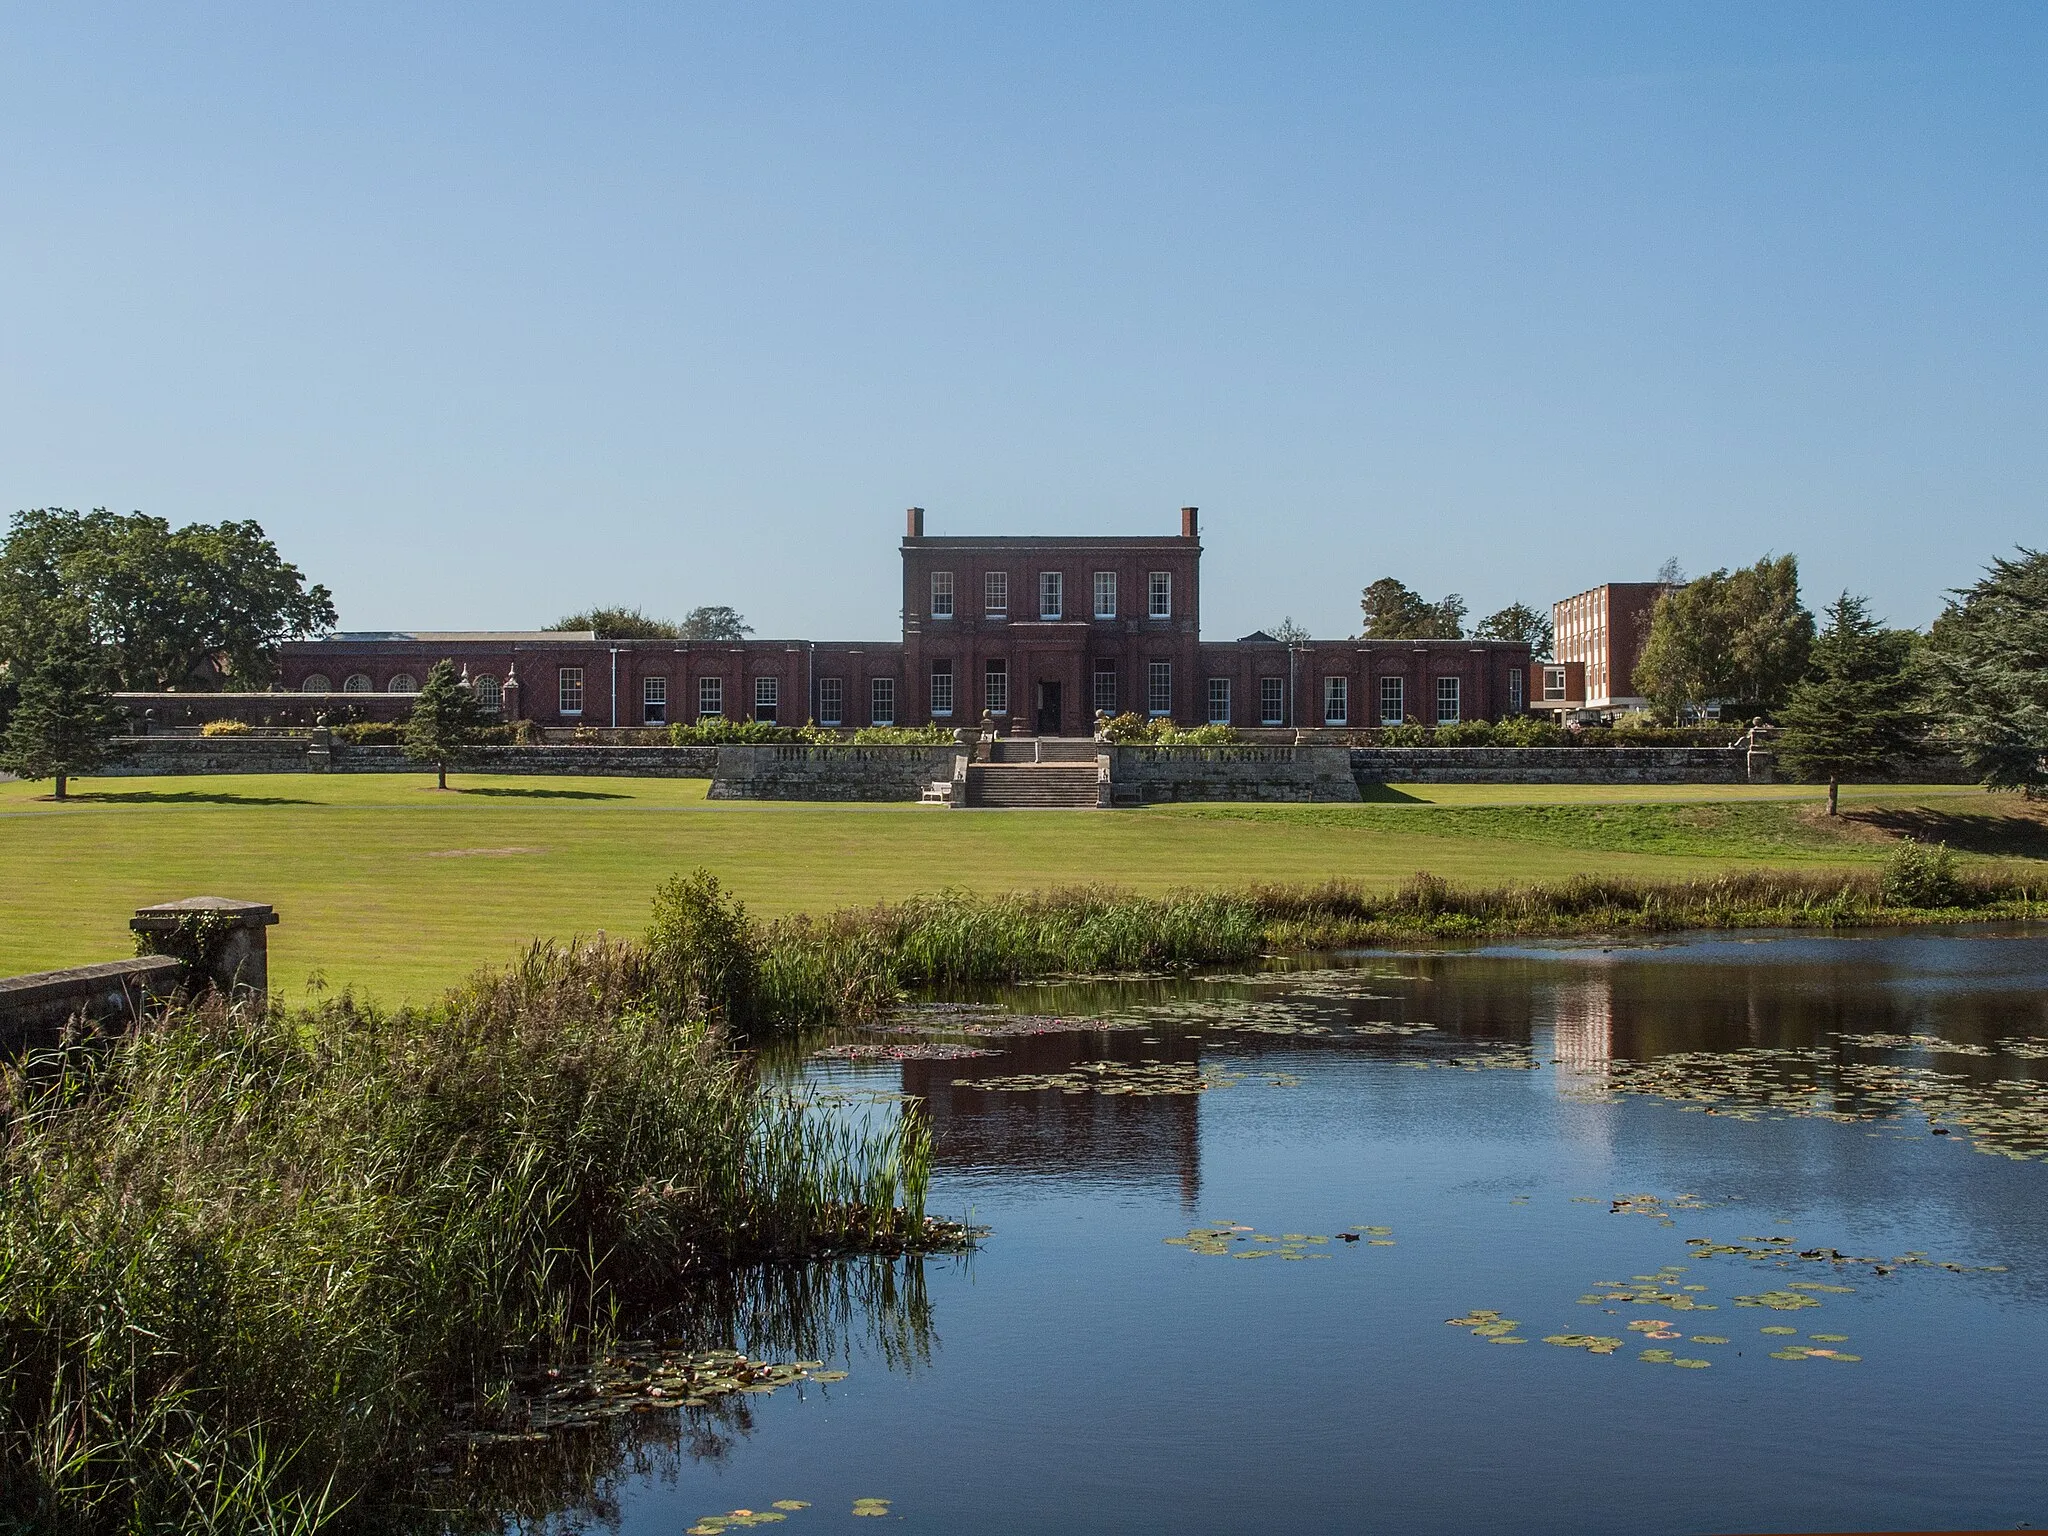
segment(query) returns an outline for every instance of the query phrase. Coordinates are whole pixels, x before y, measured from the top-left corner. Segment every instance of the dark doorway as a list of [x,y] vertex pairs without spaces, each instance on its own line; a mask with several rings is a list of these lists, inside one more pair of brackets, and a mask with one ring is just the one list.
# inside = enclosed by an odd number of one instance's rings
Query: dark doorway
[[1037,686],[1036,732],[1042,736],[1058,736],[1061,728],[1061,686],[1059,682],[1041,681]]

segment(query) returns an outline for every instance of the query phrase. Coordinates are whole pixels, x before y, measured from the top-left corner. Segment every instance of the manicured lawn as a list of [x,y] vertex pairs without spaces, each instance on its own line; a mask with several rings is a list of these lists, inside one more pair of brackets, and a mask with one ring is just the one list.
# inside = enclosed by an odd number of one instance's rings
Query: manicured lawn
[[1880,859],[1897,832],[1940,837],[1975,853],[2042,858],[2048,836],[2009,799],[1966,789],[1895,787],[1844,790],[1849,817],[1831,828],[1816,817],[1817,790],[1763,787],[1396,786],[1386,801],[1358,806],[1183,806],[1124,812],[949,812],[918,807],[710,803],[704,781],[459,776],[447,795],[417,776],[360,775],[80,781],[74,804],[42,800],[48,786],[0,782],[0,975],[116,957],[130,951],[126,920],[135,905],[212,893],[273,902],[283,918],[272,934],[274,983],[297,996],[313,972],[384,998],[423,997],[538,937],[640,929],[654,884],[671,873],[708,865],[761,913],[832,909],[949,885],[989,891],[1104,881],[1140,889],[1334,879],[1393,884],[1422,869],[1463,884],[1558,879],[1581,871],[1669,878],[1739,864],[1811,865]]

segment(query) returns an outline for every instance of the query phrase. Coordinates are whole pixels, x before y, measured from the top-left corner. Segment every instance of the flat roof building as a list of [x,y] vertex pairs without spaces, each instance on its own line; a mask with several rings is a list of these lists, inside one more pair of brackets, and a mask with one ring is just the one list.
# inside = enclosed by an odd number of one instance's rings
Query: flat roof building
[[1542,684],[1532,702],[1534,707],[1559,713],[1619,711],[1646,707],[1648,701],[1636,693],[1632,678],[1647,638],[1656,599],[1669,589],[1665,583],[1607,583],[1553,603],[1553,659],[1540,666]]
[[1087,736],[1097,712],[1142,714],[1183,725],[1342,728],[1500,718],[1529,708],[1529,647],[1523,643],[1470,640],[1320,640],[1288,645],[1259,633],[1238,641],[1203,641],[1199,634],[1201,549],[1197,508],[1185,507],[1177,535],[1052,537],[927,534],[923,508],[909,508],[902,543],[901,638],[874,642],[603,640],[588,632],[374,632],[287,643],[279,655],[285,686],[300,692],[416,692],[432,665],[445,656],[465,668],[485,705],[501,715],[549,725],[642,726],[718,717],[829,726],[997,723],[1005,734]]

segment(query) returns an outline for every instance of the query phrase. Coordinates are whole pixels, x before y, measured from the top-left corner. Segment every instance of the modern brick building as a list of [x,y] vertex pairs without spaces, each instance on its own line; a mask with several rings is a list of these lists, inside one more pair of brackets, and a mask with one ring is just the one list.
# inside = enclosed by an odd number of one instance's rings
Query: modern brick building
[[1646,707],[1648,701],[1634,693],[1633,674],[1647,638],[1654,604],[1669,588],[1663,583],[1608,583],[1553,603],[1553,660],[1534,669],[1540,676],[1533,707],[1558,713],[1609,712]]
[[1518,714],[1529,706],[1530,654],[1527,645],[1469,640],[1330,640],[1288,645],[1260,633],[1228,643],[1200,639],[1200,546],[1196,508],[1182,508],[1179,535],[1066,538],[927,535],[923,509],[911,508],[902,545],[902,639],[882,642],[601,640],[586,632],[347,632],[282,648],[284,686],[306,692],[401,693],[416,690],[435,661],[449,657],[467,670],[487,708],[546,725],[640,726],[717,716],[853,727],[874,724],[976,724],[987,713],[1009,734],[1086,735],[1097,710],[1243,727],[1361,727],[1412,720],[1433,724]]

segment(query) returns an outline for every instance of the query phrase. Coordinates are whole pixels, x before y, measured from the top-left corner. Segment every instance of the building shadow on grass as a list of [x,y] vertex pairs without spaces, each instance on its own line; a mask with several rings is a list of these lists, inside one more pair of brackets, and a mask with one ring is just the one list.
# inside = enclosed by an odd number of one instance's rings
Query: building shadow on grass
[[451,787],[454,793],[473,796],[533,799],[604,800],[620,800],[633,798],[627,793],[586,790],[496,787]]
[[1385,783],[1360,783],[1360,797],[1363,802],[1371,804],[1424,804],[1422,797],[1412,794]]
[[69,802],[112,804],[207,804],[237,806],[317,805],[323,802],[293,797],[252,795],[226,791],[74,791],[66,796]]
[[1939,842],[1957,851],[1995,856],[2048,859],[2048,822],[2016,801],[2012,814],[1949,811],[1927,807],[1858,809],[1844,812],[1843,819],[1880,830],[1894,836],[1927,843]]

